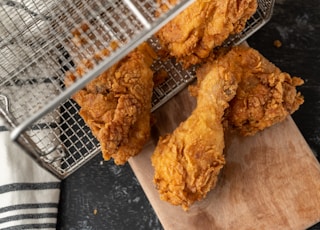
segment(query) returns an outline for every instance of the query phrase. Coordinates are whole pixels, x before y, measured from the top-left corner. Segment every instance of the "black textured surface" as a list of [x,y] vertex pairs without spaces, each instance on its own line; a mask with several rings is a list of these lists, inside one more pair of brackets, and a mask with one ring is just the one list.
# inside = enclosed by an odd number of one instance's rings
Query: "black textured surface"
[[[110,162],[102,162],[100,154],[72,175],[63,181],[61,187],[61,196],[57,229],[64,229],[162,229],[161,225],[128,164],[120,167]],[[277,0],[272,18],[269,23],[262,28],[247,41],[250,45],[258,50],[266,57],[284,71],[303,78],[306,83],[298,89],[304,94],[305,102],[299,111],[294,114],[293,118],[315,155],[320,159],[320,76],[317,76],[320,72],[320,6],[319,1],[307,0],[303,1],[291,0]],[[277,49],[272,43],[278,39],[283,45]],[[320,230],[320,223],[319,223],[308,230]]]
[[128,164],[121,166],[116,166],[112,161],[108,162],[104,162],[100,155],[93,159],[79,170],[62,182],[61,198],[60,202],[58,224],[59,229],[117,229],[162,229],[161,225],[158,220],[141,187]]

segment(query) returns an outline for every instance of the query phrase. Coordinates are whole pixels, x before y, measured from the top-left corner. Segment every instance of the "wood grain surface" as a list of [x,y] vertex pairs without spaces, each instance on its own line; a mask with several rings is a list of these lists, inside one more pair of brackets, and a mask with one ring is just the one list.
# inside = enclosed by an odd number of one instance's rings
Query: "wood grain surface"
[[133,158],[129,162],[150,202],[165,229],[264,229],[305,229],[320,221],[320,166],[318,162],[292,119],[288,117],[285,121],[263,131],[252,137],[242,137],[230,133],[226,134],[226,165],[222,171],[216,188],[210,192],[206,198],[192,206],[188,212],[183,211],[181,207],[177,207],[160,200],[159,195],[152,182],[153,176],[153,169],[150,158],[160,135],[170,132],[182,121],[188,117],[195,105],[195,99],[190,97],[187,89],[185,89],[153,114],[158,121],[152,130],[152,137],[141,154]]

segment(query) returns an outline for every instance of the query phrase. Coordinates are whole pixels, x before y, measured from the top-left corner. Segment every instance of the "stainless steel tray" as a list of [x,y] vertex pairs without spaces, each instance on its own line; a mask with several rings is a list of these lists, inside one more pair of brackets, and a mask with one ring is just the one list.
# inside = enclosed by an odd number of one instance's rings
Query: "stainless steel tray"
[[[157,42],[152,36],[159,28],[189,5],[193,1],[181,0],[174,6],[170,6],[168,11],[160,13],[158,7],[154,0],[123,0],[111,1],[103,0],[51,1],[30,0],[19,3],[12,1],[0,1],[0,113],[8,124],[8,128],[11,132],[11,138],[21,146],[41,165],[61,179],[65,178],[101,151],[99,144],[78,114],[79,108],[75,102],[69,98],[74,93],[124,56],[143,41],[147,40],[153,47],[157,48]],[[69,54],[72,41],[71,31],[75,28],[79,27],[85,22],[94,20],[95,26],[91,31],[99,40],[102,46],[107,47],[115,40],[119,43],[119,48],[114,51],[91,71],[70,87],[66,89],[63,82],[66,71],[74,68],[74,61]],[[153,111],[159,107],[186,86],[195,78],[193,69],[183,70],[180,65],[172,60],[163,61],[157,60],[153,65],[154,70],[167,69],[170,77],[163,83],[154,89],[153,100]],[[264,25],[271,18],[274,0],[259,0],[259,6],[257,12],[248,22],[245,29],[239,34],[229,38],[225,45],[233,45],[242,42]],[[87,49],[82,49],[81,54],[84,58],[93,55]],[[161,17],[155,17],[155,10],[159,13]],[[105,34],[100,34],[101,28]],[[102,47],[95,46],[97,50]]]

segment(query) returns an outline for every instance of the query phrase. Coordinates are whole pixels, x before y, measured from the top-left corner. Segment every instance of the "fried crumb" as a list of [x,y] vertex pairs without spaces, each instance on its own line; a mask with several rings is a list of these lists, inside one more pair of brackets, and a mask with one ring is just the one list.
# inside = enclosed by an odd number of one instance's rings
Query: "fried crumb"
[[94,209],[93,212],[94,215],[97,215],[98,211],[97,209]]
[[275,40],[273,43],[273,44],[276,48],[280,48],[282,46],[282,42],[279,40]]
[[112,41],[110,44],[111,49],[114,51],[120,47],[119,44],[120,43],[116,41]]

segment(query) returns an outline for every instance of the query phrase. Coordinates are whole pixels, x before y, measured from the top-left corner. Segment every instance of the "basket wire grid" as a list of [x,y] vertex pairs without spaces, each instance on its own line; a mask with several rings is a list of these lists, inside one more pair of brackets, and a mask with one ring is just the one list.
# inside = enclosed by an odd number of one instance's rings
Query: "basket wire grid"
[[[165,12],[160,12],[160,17],[155,17],[155,12],[159,13],[159,8],[154,0],[123,0],[111,1],[103,0],[51,1],[29,0],[20,2],[7,0],[0,3],[0,113],[5,119],[11,132],[11,137],[42,166],[61,179],[65,178],[101,151],[99,144],[78,113],[80,107],[69,97],[74,93],[119,60],[143,41],[147,40],[156,51],[159,47],[156,39],[152,37],[153,33],[193,1],[181,1],[173,7],[168,2],[169,10]],[[194,69],[184,70],[181,65],[173,60],[156,60],[152,67],[154,71],[165,69],[169,75],[168,79],[154,89],[152,100],[152,111],[158,108],[195,79]],[[91,57],[95,52],[110,46],[113,41],[117,41],[119,47],[115,50],[110,50],[110,55],[97,65],[86,75],[66,90],[64,79],[66,72],[73,69],[78,59]],[[225,45],[239,44],[261,27],[270,19],[275,0],[259,0],[258,10],[247,23],[246,27],[240,34],[230,37]],[[81,28],[84,22],[90,24],[87,47],[75,52],[72,46],[74,42],[71,31],[75,28]],[[97,42],[91,43],[90,35],[94,37]]]

